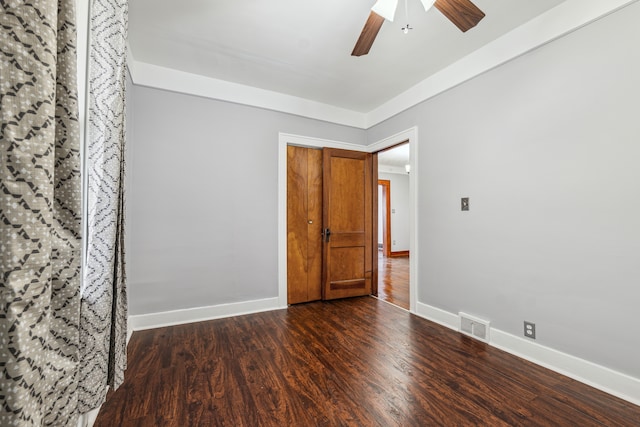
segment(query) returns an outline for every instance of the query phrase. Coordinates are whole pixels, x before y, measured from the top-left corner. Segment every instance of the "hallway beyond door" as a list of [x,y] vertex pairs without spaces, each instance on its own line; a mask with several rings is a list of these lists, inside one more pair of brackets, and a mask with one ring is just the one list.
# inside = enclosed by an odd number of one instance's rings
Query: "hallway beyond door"
[[410,309],[409,296],[409,257],[384,257],[382,251],[378,251],[378,298],[408,310]]

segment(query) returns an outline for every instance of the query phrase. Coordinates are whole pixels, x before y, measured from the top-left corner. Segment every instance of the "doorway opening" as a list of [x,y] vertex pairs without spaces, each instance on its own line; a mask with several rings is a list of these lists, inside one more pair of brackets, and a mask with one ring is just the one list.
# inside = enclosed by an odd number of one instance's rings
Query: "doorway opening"
[[410,309],[410,208],[411,204],[409,180],[410,168],[410,144],[406,141],[402,143],[378,152],[378,240],[377,244],[378,254],[378,298],[408,310]]
[[[410,257],[414,260],[419,259],[419,248],[417,236],[417,187],[419,172],[419,166],[416,160],[419,151],[418,142],[418,127],[413,127],[392,135],[366,146],[359,146],[347,143],[284,133],[279,133],[278,150],[278,294],[277,299],[270,299],[264,303],[270,307],[285,308],[289,305],[287,301],[288,293],[288,262],[287,215],[287,147],[291,145],[320,148],[324,147],[337,148],[374,153],[374,173],[371,180],[377,180],[377,155],[386,149],[407,141],[411,149],[410,166],[411,164],[410,185],[411,196],[410,201]],[[418,289],[418,275],[417,262],[410,262],[410,286],[409,299],[411,312],[415,312],[420,308],[417,301]],[[377,296],[378,278],[376,270],[372,282],[372,293]],[[372,249],[376,253],[377,239],[372,239],[371,244]],[[376,225],[378,221],[374,221],[372,228],[377,231]],[[377,192],[374,188],[373,194],[377,200]],[[377,269],[378,263],[374,263]]]

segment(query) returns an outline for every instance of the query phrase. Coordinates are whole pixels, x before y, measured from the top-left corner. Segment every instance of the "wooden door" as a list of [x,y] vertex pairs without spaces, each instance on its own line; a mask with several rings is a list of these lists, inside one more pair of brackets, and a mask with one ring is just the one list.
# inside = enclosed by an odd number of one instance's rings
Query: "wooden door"
[[373,202],[372,155],[367,153],[325,148],[323,154],[323,261],[322,290],[323,300],[371,294],[374,273],[373,262]]
[[321,299],[322,253],[322,150],[291,146],[287,146],[287,284],[288,304],[292,304],[317,300]]

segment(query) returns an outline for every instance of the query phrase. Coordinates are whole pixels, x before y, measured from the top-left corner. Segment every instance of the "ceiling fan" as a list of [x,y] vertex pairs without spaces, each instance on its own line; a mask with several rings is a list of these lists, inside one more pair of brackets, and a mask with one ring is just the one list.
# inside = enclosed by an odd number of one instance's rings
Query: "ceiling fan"
[[[462,31],[465,32],[477,25],[483,19],[485,15],[475,4],[468,0],[421,0],[425,10],[429,10],[433,5]],[[377,0],[372,9],[356,44],[351,54],[353,56],[359,56],[366,55],[369,51],[385,19],[393,22],[398,0]]]

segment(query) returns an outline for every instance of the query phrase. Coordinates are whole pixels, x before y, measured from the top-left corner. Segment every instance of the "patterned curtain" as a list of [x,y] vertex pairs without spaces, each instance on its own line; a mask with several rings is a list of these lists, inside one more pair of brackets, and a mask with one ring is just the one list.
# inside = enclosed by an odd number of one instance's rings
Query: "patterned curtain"
[[108,386],[116,388],[122,383],[126,365],[127,303],[124,269],[123,230],[124,226],[124,176],[126,55],[127,25],[128,9],[127,0],[95,0],[91,4],[89,78],[89,121],[86,154],[87,192],[87,225],[86,266],[82,295],[80,330],[80,377],[79,406],[82,414],[100,406],[104,402]]
[[81,216],[80,144],[77,99],[75,0],[0,1],[0,334],[0,426],[74,425],[77,421],[77,369],[79,334],[81,250]]

